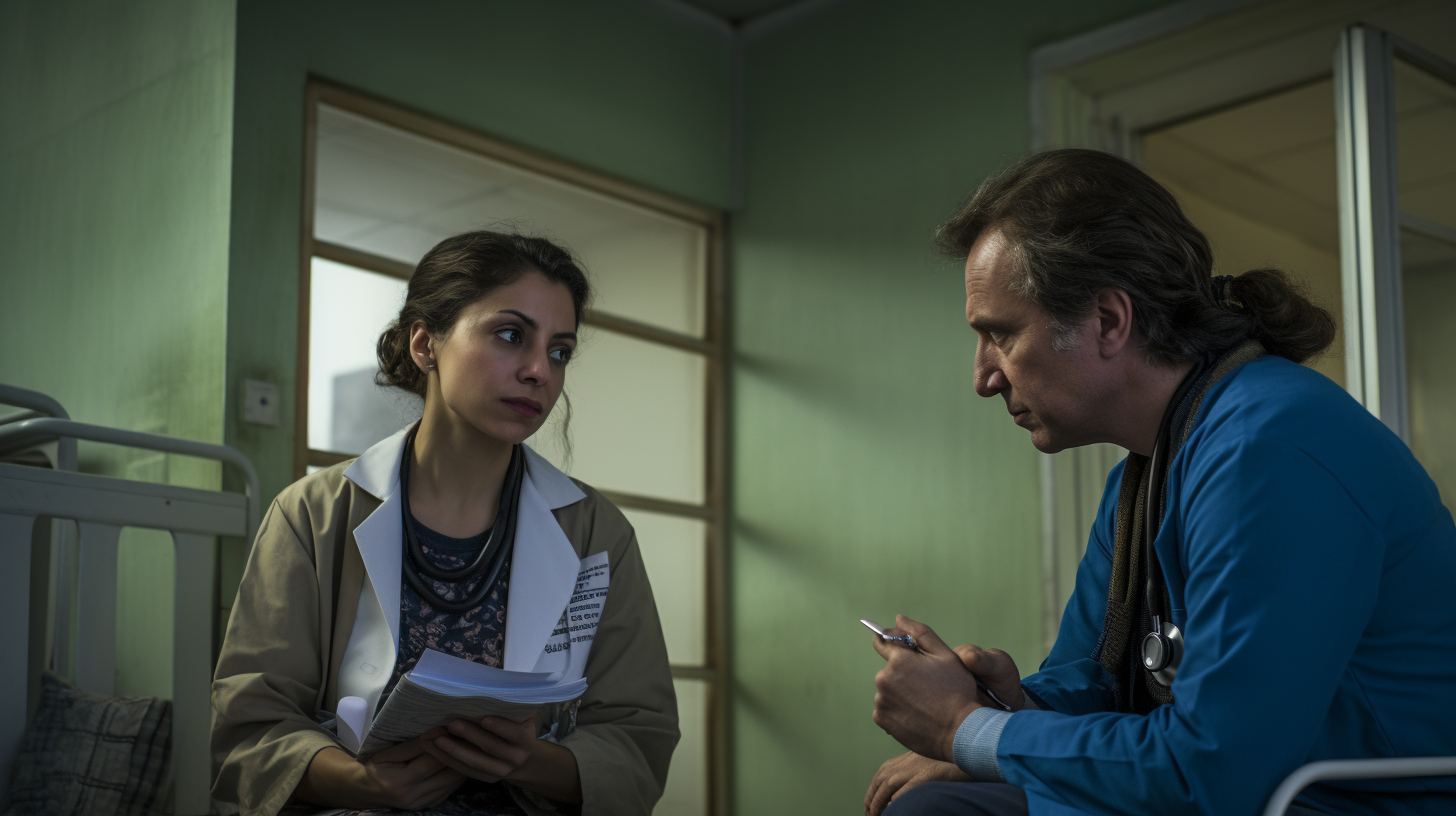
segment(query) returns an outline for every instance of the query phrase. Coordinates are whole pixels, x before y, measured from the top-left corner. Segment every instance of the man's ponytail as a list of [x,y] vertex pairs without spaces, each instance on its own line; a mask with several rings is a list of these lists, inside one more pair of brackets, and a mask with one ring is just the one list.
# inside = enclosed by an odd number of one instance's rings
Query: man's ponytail
[[1250,320],[1249,336],[1260,341],[1269,353],[1301,364],[1323,351],[1334,341],[1337,325],[1330,313],[1311,301],[1304,288],[1282,270],[1266,268],[1252,270],[1228,280],[1226,303],[1236,312]]

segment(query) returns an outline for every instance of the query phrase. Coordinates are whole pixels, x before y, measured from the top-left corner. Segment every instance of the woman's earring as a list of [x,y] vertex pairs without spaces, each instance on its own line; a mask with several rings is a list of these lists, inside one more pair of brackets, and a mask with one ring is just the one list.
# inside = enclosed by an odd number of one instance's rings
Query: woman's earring
[[427,363],[427,369],[432,371],[436,369],[436,362],[432,357]]

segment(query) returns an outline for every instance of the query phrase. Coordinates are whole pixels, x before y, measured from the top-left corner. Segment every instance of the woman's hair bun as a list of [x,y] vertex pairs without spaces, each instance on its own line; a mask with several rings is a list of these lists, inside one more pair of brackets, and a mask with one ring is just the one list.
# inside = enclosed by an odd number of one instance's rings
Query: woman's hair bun
[[424,398],[429,379],[410,354],[411,328],[420,322],[433,337],[446,336],[465,307],[476,302],[500,286],[509,285],[531,270],[541,273],[552,283],[564,285],[571,294],[578,324],[590,300],[591,288],[583,269],[570,252],[546,239],[513,232],[478,230],[443,239],[421,259],[410,279],[405,300],[396,320],[379,336],[376,349],[379,368],[375,378],[377,385],[397,387]]

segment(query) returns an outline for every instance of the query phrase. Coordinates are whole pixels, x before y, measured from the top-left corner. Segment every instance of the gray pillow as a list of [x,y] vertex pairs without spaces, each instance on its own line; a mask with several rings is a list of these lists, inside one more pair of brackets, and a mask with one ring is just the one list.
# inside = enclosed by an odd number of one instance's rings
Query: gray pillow
[[147,697],[97,695],[79,690],[49,671],[42,677],[41,701],[17,760],[4,816],[110,816],[149,816],[164,810],[171,736],[171,701]]

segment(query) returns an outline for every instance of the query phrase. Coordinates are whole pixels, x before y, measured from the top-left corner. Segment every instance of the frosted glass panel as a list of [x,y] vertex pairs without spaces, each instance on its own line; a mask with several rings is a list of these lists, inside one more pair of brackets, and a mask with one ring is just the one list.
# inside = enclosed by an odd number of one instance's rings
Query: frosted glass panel
[[560,427],[564,405],[558,404],[549,421],[528,443],[573,476],[599,488],[695,503],[704,501],[705,396],[707,363],[705,357],[602,330],[583,327],[583,341],[567,370],[565,390],[573,405],[570,432],[572,455],[568,463],[561,444]]
[[405,297],[406,281],[314,257],[311,268],[309,346],[308,447],[357,455],[419,416],[414,397],[397,389],[377,387],[372,380],[377,369],[376,344],[381,331],[396,317]]
[[675,665],[703,665],[706,654],[706,546],[707,524],[700,520],[627,509],[624,513],[634,528],[647,570],[658,612],[661,619],[670,661]]
[[319,106],[315,228],[317,237],[414,264],[441,239],[472,229],[512,227],[562,242],[582,258],[597,290],[596,309],[696,336],[703,336],[707,231],[704,227],[458,149],[327,106]]
[[706,740],[709,686],[703,681],[676,679],[674,685],[676,693],[681,739],[673,755],[668,778],[663,797],[653,811],[654,816],[702,816],[707,813],[707,744]]
[[1415,455],[1438,486],[1443,501],[1448,508],[1456,507],[1456,247],[1405,231],[1401,245],[1410,444]]
[[1396,59],[1393,72],[1395,92],[1400,207],[1402,211],[1451,229],[1456,229],[1456,137],[1456,86]]

